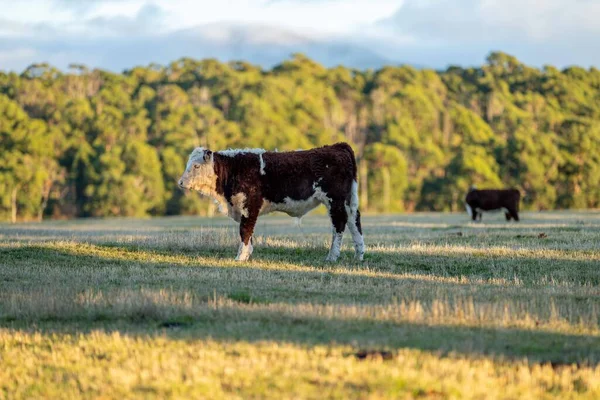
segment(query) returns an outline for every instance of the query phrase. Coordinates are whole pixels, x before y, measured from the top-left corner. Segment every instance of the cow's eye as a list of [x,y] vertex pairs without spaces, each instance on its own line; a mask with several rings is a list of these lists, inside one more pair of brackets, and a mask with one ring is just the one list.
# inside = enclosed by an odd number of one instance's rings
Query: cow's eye
[[196,169],[197,169],[201,166],[199,164],[195,164],[194,167]]

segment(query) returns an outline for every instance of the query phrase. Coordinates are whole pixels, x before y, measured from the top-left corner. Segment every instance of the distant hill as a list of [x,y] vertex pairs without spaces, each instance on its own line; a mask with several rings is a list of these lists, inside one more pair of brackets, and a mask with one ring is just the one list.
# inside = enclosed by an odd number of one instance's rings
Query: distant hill
[[[155,42],[147,44],[153,48],[148,61],[162,60],[166,62],[183,56],[197,58],[216,58],[222,61],[243,60],[268,68],[280,63],[282,59],[288,58],[290,54],[299,52],[328,67],[339,65],[360,69],[379,68],[384,65],[398,64],[398,62],[378,54],[362,46],[343,39],[338,40],[314,38],[276,27],[265,25],[244,25],[232,23],[219,23],[199,26],[170,33],[162,37],[157,37]],[[147,48],[143,43],[131,43],[131,47],[126,45],[126,53],[136,57]]]

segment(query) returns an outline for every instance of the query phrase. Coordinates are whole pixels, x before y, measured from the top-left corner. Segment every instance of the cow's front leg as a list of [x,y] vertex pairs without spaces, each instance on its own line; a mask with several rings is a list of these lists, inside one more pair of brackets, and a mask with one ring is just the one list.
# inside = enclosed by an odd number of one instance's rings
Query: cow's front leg
[[252,215],[252,214],[247,217],[242,216],[240,222],[240,237],[241,241],[238,249],[238,253],[236,259],[238,261],[247,261],[250,257],[253,251],[252,241],[252,237],[254,229],[257,219],[258,215]]

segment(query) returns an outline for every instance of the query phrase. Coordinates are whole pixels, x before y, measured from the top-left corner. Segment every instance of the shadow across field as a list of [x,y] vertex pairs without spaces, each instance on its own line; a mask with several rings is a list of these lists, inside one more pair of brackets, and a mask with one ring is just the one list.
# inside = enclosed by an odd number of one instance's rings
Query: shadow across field
[[202,315],[163,319],[154,319],[86,321],[45,320],[36,323],[35,327],[24,321],[0,321],[0,327],[27,332],[39,332],[43,334],[87,334],[93,331],[118,332],[123,335],[144,339],[160,336],[173,340],[194,341],[208,339],[229,342],[264,342],[291,343],[309,347],[316,345],[348,345],[357,350],[382,350],[393,351],[404,348],[416,349],[446,355],[453,353],[471,357],[488,356],[508,360],[526,359],[535,363],[550,363],[554,365],[575,364],[599,365],[600,361],[600,337],[592,335],[574,335],[550,332],[509,328],[492,328],[410,323],[392,323],[355,319],[329,318],[287,315],[276,311],[243,309],[222,309],[216,308]]
[[238,263],[234,261],[235,249],[228,246],[206,246],[200,250],[175,245],[171,247],[152,248],[130,244],[99,243],[93,244],[71,242],[69,246],[57,247],[47,246],[42,243],[15,247],[0,247],[0,262],[18,258],[25,260],[52,261],[52,265],[86,265],[93,257],[96,261],[125,264],[133,262],[162,267],[181,266],[212,268],[216,264],[247,271],[253,269],[253,263],[261,263],[260,271],[273,273],[290,269],[296,272],[304,270],[314,273],[316,269],[343,274],[344,269],[349,272],[366,271],[390,275],[424,275],[442,280],[468,278],[484,281],[489,280],[517,280],[526,285],[537,285],[552,282],[591,286],[600,286],[600,261],[593,258],[589,259],[584,255],[555,254],[539,256],[507,249],[498,254],[475,248],[457,252],[450,247],[431,250],[427,248],[399,248],[395,251],[387,249],[370,249],[362,263],[353,260],[353,251],[345,250],[336,264],[323,261],[327,252],[324,247],[304,247],[296,248],[272,245],[256,248],[251,262]]
[[[546,286],[549,281],[588,287],[587,294],[593,291],[593,287],[600,284],[599,263],[594,260],[520,256],[516,257],[509,254],[488,256],[479,252],[469,253],[428,254],[415,250],[403,250],[402,254],[374,250],[363,263],[354,261],[352,252],[346,250],[338,263],[324,262],[322,249],[306,248],[268,247],[257,250],[251,261],[242,263],[233,260],[233,250],[228,247],[215,247],[199,251],[186,249],[154,250],[125,245],[72,244],[61,247],[35,245],[0,248],[0,264],[5,266],[4,274],[20,274],[19,266],[62,270],[61,281],[71,267],[78,277],[102,267],[118,268],[115,278],[123,278],[122,283],[115,279],[110,282],[115,285],[140,284],[173,284],[163,279],[174,278],[187,286],[191,283],[178,275],[174,277],[155,275],[151,271],[168,271],[175,267],[189,267],[190,278],[201,278],[213,271],[221,271],[231,277],[239,274],[246,278],[263,275],[273,277],[277,281],[284,281],[288,278],[330,280],[334,278],[343,280],[350,279],[355,283],[363,279],[376,288],[379,282],[412,281],[440,285],[461,286],[477,284],[487,286],[512,286],[515,280],[526,286]],[[137,279],[134,273],[139,270],[145,271]]]
[[[360,274],[366,267],[362,264],[342,262],[333,266],[320,261],[323,251],[315,249],[264,248],[256,259],[260,267],[247,263],[240,264],[230,261],[232,249],[228,248],[212,248],[209,258],[202,252],[187,251],[174,254],[168,250],[152,251],[124,246],[76,245],[49,247],[35,245],[0,248],[0,312],[0,326],[15,329],[28,329],[33,324],[43,332],[88,332],[94,329],[105,329],[138,336],[166,335],[173,340],[213,338],[228,341],[262,341],[291,342],[306,345],[338,343],[351,345],[357,348],[412,348],[445,353],[454,352],[469,355],[490,355],[513,358],[526,357],[535,362],[600,362],[600,336],[587,334],[567,334],[545,330],[451,324],[380,320],[377,315],[365,316],[325,314],[303,307],[301,303],[356,306],[364,304],[384,304],[404,295],[398,289],[419,300],[432,300],[441,293],[462,295],[471,294],[476,300],[495,301],[506,297],[506,293],[492,291],[477,298],[477,291],[486,283],[470,284],[447,281],[447,277],[470,276],[494,278],[491,274],[474,269],[482,264],[482,259],[468,260],[452,255],[407,254],[401,261],[395,254],[379,253],[376,268],[371,267],[370,275]],[[68,314],[74,294],[104,292],[108,297],[122,289],[134,293],[124,300],[135,302],[141,288],[189,293],[194,297],[207,299],[185,308],[163,311],[142,304],[126,315],[102,305],[96,308],[78,305],[72,315]],[[586,271],[591,265],[580,260],[566,267],[562,259],[560,267],[574,274],[571,280],[589,285],[589,276],[576,268]],[[29,305],[49,306],[47,315],[34,309],[20,311],[19,299],[24,302],[36,300]],[[428,277],[393,275],[398,272],[423,273],[421,264],[433,268]],[[210,296],[218,292],[230,300],[224,304],[210,303]],[[594,311],[599,299],[587,296],[582,306]],[[520,258],[519,263],[541,263],[546,264],[549,260]],[[436,265],[446,265],[445,270],[436,270]],[[394,269],[395,262],[400,262],[401,269]],[[547,302],[550,297],[541,297],[540,301]],[[428,296],[421,293],[429,290],[433,293]],[[513,261],[500,259],[494,263]]]

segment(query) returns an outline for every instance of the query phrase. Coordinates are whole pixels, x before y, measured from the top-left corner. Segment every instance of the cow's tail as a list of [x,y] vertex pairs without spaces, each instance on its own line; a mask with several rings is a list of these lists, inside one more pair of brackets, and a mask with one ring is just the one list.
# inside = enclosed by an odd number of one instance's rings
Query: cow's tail
[[473,210],[471,206],[467,203],[465,203],[466,210],[470,218],[471,217],[472,219],[473,214]]

